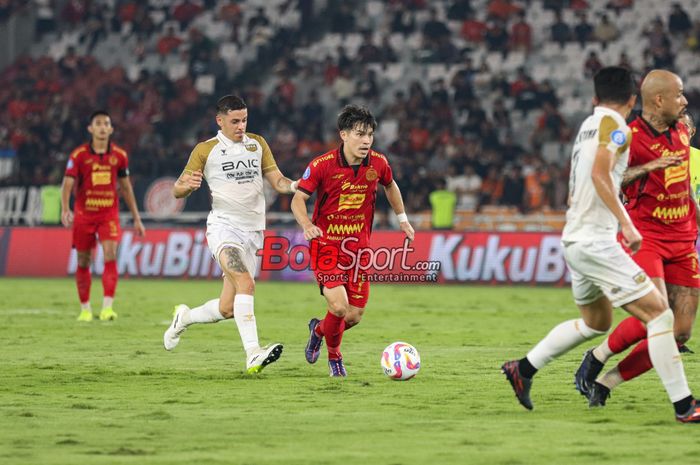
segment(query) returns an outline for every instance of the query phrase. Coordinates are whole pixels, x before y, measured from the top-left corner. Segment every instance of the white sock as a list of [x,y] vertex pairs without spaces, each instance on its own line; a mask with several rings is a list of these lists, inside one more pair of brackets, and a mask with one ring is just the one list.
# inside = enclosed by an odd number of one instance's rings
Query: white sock
[[624,382],[624,380],[621,375],[617,366],[616,366],[597,379],[596,378],[596,382],[605,386],[609,389],[612,390]]
[[81,311],[91,311],[91,305],[89,301],[84,303],[82,302],[81,301],[80,308],[81,306]]
[[104,296],[103,299],[103,304],[102,308],[104,309],[107,308],[111,308],[113,304],[114,298],[115,297],[110,297]]
[[198,307],[192,309],[188,312],[183,312],[183,322],[187,325],[195,323],[214,323],[224,319],[219,310],[219,305],[220,299],[213,299]]
[[596,359],[604,364],[615,354],[610,350],[608,343],[608,337],[602,343],[593,350],[593,354]]
[[254,312],[254,295],[237,294],[234,300],[234,317],[244,348],[248,356],[254,350],[259,348],[259,344],[257,332],[257,327]]
[[548,363],[559,356],[567,352],[574,347],[591,338],[606,333],[603,331],[598,331],[588,327],[581,318],[577,319],[565,321],[554,328],[527,354],[527,358],[535,368],[540,369]]
[[668,309],[660,315],[647,323],[648,350],[653,365],[662,381],[671,401],[675,402],[690,396],[691,392],[688,386],[679,352],[673,335],[674,317],[672,310]]

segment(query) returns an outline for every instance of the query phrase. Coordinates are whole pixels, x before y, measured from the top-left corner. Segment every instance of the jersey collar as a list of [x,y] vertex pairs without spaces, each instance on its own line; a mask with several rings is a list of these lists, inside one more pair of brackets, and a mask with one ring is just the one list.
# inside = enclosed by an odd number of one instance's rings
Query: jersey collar
[[91,141],[87,143],[88,147],[89,153],[93,155],[104,155],[112,152],[112,146],[111,139],[109,139],[106,151],[103,153],[98,153],[95,151]]
[[[219,130],[216,137],[219,141],[221,143],[225,146],[227,147],[232,146],[238,144],[238,143],[230,139],[226,136],[225,136],[221,130]],[[245,143],[248,141],[248,137],[244,132],[244,135],[241,142],[239,143]]]
[[641,124],[645,127],[646,131],[650,133],[655,139],[662,135],[666,135],[670,141],[671,137],[671,131],[677,129],[678,122],[674,123],[675,124],[668,127],[670,128],[662,133],[658,131],[639,113],[638,118]]
[[[343,148],[344,144],[342,142],[337,150],[338,154],[338,161],[341,167],[352,167],[348,163],[344,156],[343,152]],[[361,162],[360,166],[369,166],[372,150],[370,149],[367,156]]]

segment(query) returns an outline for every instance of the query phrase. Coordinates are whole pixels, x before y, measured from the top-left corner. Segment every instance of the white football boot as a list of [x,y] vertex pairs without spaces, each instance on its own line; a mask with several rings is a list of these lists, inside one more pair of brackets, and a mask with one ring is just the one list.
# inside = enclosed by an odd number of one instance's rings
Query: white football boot
[[163,338],[164,348],[169,351],[174,349],[178,344],[182,333],[187,329],[187,325],[184,324],[183,319],[185,313],[190,311],[189,307],[183,304],[177,306],[176,305],[172,323],[165,332]]
[[266,366],[278,360],[283,352],[283,344],[275,343],[256,350],[248,357],[246,368],[248,374],[253,374],[261,372]]

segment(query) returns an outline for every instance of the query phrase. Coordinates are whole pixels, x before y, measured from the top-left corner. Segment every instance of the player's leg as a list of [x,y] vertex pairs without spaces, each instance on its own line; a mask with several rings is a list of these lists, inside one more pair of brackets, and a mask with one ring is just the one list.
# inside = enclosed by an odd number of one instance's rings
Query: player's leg
[[113,320],[117,318],[117,314],[113,309],[113,304],[118,278],[118,274],[116,257],[118,240],[110,240],[101,240],[101,245],[103,250],[104,260],[104,267],[102,276],[103,292],[103,305],[100,314],[100,321]]
[[696,407],[686,379],[684,369],[673,333],[674,323],[674,316],[665,299],[658,290],[654,290],[643,297],[621,306],[630,313],[646,323],[647,329],[648,350],[652,363],[660,378],[674,407],[677,419],[683,422],[700,422],[700,407]]
[[343,377],[347,375],[343,362],[342,354],[340,348],[345,327],[345,317],[349,310],[349,305],[347,292],[345,286],[341,285],[335,285],[331,287],[324,286],[322,293],[326,299],[328,307],[328,311],[324,319],[320,322],[321,330],[324,335],[328,352],[329,365],[330,375],[334,377]]
[[347,291],[349,305],[348,310],[344,318],[345,324],[345,331],[359,324],[361,320],[368,301],[370,288],[370,282],[365,279],[361,279],[355,282],[349,282],[346,287]]
[[215,323],[224,319],[228,319],[233,317],[233,305],[235,294],[235,289],[233,284],[225,275],[221,278],[223,283],[221,293],[219,298],[210,300],[199,306],[191,309],[187,305],[181,304],[176,306],[172,322],[164,334],[164,346],[166,350],[173,350],[179,343],[181,336],[188,327],[193,324],[200,324]]
[[256,373],[261,371],[265,366],[276,361],[281,356],[283,345],[277,343],[261,348],[259,344],[256,320],[254,310],[254,302],[255,284],[253,276],[255,269],[254,257],[249,256],[241,246],[229,246],[222,249],[219,254],[219,263],[227,278],[232,283],[235,290],[235,296],[233,300],[233,315],[247,358],[246,368],[249,373]]
[[73,246],[76,250],[77,256],[77,267],[75,277],[81,310],[77,320],[87,322],[92,321],[93,317],[90,302],[91,276],[90,268],[92,260],[92,251],[96,244],[96,239],[95,235],[96,231],[94,224],[76,219],[73,228]]

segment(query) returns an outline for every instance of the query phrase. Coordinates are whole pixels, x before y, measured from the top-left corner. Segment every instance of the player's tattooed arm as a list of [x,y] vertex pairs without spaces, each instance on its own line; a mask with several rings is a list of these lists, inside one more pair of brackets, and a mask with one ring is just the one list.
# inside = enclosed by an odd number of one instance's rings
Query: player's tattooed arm
[[174,197],[179,198],[187,197],[194,191],[200,188],[202,183],[203,175],[200,170],[190,171],[192,170],[185,169],[178,179],[174,183],[172,191]]
[[669,156],[665,157],[660,157],[645,164],[628,167],[623,174],[621,185],[626,186],[645,175],[653,171],[673,166],[677,166],[681,164],[683,160],[680,156]]
[[297,182],[290,179],[284,176],[279,169],[275,169],[269,171],[264,175],[270,184],[278,193],[287,194],[292,194],[296,192],[296,186]]
[[239,273],[249,272],[245,264],[241,255],[241,251],[236,248],[226,248],[225,251],[227,268],[231,271]]

